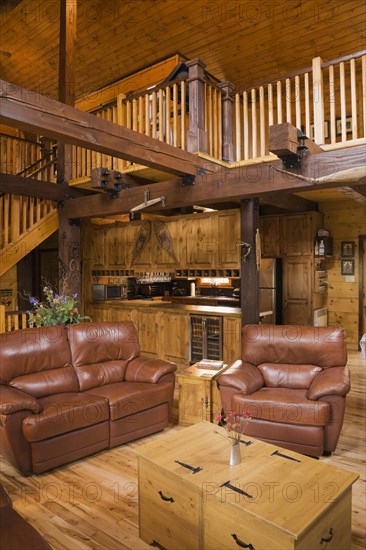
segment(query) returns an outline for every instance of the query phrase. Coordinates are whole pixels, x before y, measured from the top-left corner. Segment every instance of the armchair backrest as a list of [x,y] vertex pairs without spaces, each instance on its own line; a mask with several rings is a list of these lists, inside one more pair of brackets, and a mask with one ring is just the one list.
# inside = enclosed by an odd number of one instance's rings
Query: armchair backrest
[[344,329],[337,327],[320,327],[258,324],[260,325],[245,325],[242,330],[241,356],[242,361],[258,366],[264,364],[272,364],[314,366],[324,369],[335,367],[345,366],[347,361],[346,336]]
[[134,324],[130,321],[114,322],[82,323],[67,326],[67,332],[71,353],[72,363],[75,370],[81,391],[104,385],[123,381],[128,362],[140,355],[140,350],[138,336]]

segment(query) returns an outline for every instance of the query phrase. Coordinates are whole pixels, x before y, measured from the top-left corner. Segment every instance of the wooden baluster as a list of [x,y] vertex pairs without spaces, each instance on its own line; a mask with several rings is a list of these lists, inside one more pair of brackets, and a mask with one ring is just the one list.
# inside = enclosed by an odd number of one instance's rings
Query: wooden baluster
[[6,324],[5,311],[5,307],[4,305],[0,305],[0,333],[5,333],[6,331]]
[[344,62],[341,62],[339,67],[340,77],[340,94],[341,116],[341,142],[345,142],[347,138],[346,129],[346,101],[345,78],[345,69]]
[[297,128],[301,129],[301,95],[300,78],[297,74],[295,77],[295,111],[296,123],[295,123]]
[[133,98],[132,101],[132,129],[135,131],[139,130],[138,129],[138,103],[136,98]]
[[[123,100],[125,99],[125,95],[121,93],[122,94],[118,94],[116,102],[116,123],[122,126],[125,126],[125,108]],[[116,161],[116,168],[119,172],[120,171],[124,168],[124,163],[123,159],[118,158]]]
[[329,69],[329,105],[330,119],[329,123],[330,127],[330,141],[332,145],[336,142],[336,129],[335,106],[335,102],[336,94],[334,80],[334,66],[330,64]]
[[17,195],[12,195],[10,220],[11,220],[11,231],[12,233],[11,238],[11,242],[15,242],[19,239],[20,231],[20,197]]
[[12,330],[12,318],[10,314],[6,316],[6,332],[11,332]]
[[277,84],[277,122],[278,124],[282,123],[282,85],[280,81],[278,81]]
[[273,125],[274,124],[273,105],[273,86],[274,85],[270,84],[268,86],[268,120],[269,126]]
[[286,104],[286,122],[292,123],[292,119],[291,98],[291,81],[288,77],[285,82],[285,86],[286,94],[285,98]]
[[247,91],[243,91],[243,133],[244,155],[244,160],[250,159],[249,158],[249,125],[248,102],[248,95]]
[[146,93],[145,98],[145,134],[146,136],[150,136],[150,126],[151,122],[150,115],[150,100],[151,94]]
[[217,116],[218,114],[217,94],[217,90],[214,88],[212,88],[213,96],[213,154],[214,158],[218,158],[217,142],[218,122]]
[[34,208],[36,199],[32,197],[29,197],[29,219],[28,228],[32,226],[34,222]]
[[319,57],[313,59],[312,65],[313,83],[313,102],[314,124],[314,139],[315,143],[320,144],[324,144],[324,94],[323,77],[321,63],[322,65],[322,59]]
[[27,229],[27,223],[28,205],[28,201],[27,197],[22,197],[22,233],[24,233]]
[[41,217],[41,210],[40,203],[40,199],[37,198],[35,207],[36,206],[35,210],[36,218],[36,222],[40,221]]
[[22,313],[21,316],[21,328],[23,329],[27,328],[27,315],[26,313]]
[[265,121],[265,108],[264,87],[260,85],[259,92],[259,100],[260,128],[260,155],[263,156],[266,154],[266,144]]
[[170,88],[168,85],[165,89],[165,122],[166,120],[165,129],[166,127],[165,134],[165,140],[167,144],[171,144],[170,133]]
[[144,133],[144,117],[143,100],[143,96],[139,96],[138,101],[138,130],[140,133]]
[[356,78],[356,74],[355,59],[350,59],[350,69],[351,91],[351,104],[352,126],[352,140],[356,140],[358,136],[357,123],[357,105]]
[[10,201],[9,194],[4,195],[4,245],[6,245],[10,242],[9,237],[9,205]]
[[186,82],[182,81],[180,85],[181,95],[181,148],[186,151],[186,95]]
[[172,145],[176,147],[180,146],[179,145],[178,140],[178,90],[178,85],[176,82],[173,86],[173,141]]
[[256,158],[257,156],[257,122],[256,101],[256,90],[252,88],[251,93],[251,103],[252,135],[252,158]]
[[[222,139],[223,135],[222,124],[223,119],[222,112],[222,103],[221,92],[217,90],[218,98],[218,134],[217,132],[218,140],[218,159],[222,161],[222,153],[223,149],[222,144]],[[232,141],[232,128],[231,130],[231,143]],[[231,119],[231,129],[232,127],[232,117]]]
[[19,330],[19,318],[18,314],[14,314],[13,317],[13,324],[14,330]]
[[236,161],[238,161],[242,160],[241,151],[241,115],[240,94],[236,92],[235,97],[235,127],[236,149]]
[[159,112],[158,116],[159,124],[159,133],[158,137],[160,141],[164,141],[164,102],[163,91],[161,88],[158,92],[159,102]]
[[155,138],[157,137],[157,96],[156,92],[153,92],[152,95],[152,137]]
[[309,77],[309,73],[305,73],[304,76],[305,101],[305,133],[309,138],[310,136],[310,90]]

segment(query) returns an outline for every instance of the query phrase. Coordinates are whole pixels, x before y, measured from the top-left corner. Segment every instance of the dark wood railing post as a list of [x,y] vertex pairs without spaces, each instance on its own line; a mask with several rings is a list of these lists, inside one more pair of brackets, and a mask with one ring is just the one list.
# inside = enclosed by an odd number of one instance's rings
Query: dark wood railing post
[[233,110],[234,96],[233,98],[235,87],[230,81],[223,81],[218,86],[222,91],[222,157],[224,161],[231,162],[235,161],[233,134]]
[[188,76],[189,110],[189,127],[187,137],[187,150],[190,152],[198,152],[207,153],[207,134],[205,130],[205,125],[204,114],[205,110],[204,101],[204,71],[205,65],[202,60],[197,58],[186,62],[186,66],[188,67]]
[[256,239],[257,230],[259,227],[259,203],[258,199],[254,198],[240,201],[240,226],[241,248],[241,301],[242,325],[259,323],[260,318],[259,313],[259,274],[257,260]]

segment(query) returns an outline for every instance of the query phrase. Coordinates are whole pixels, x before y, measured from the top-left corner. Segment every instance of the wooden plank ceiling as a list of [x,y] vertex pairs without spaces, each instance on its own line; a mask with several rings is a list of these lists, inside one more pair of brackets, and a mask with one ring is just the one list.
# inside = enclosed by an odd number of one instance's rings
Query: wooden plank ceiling
[[[319,54],[325,61],[362,50],[365,46],[365,0],[270,0],[263,2],[246,0],[78,0],[78,14],[75,93],[77,97],[122,78],[177,52],[188,58],[200,57],[207,64],[207,70],[222,80],[230,80],[238,89],[273,79],[311,65],[311,59]],[[0,9],[0,69],[3,79],[18,85],[52,97],[57,98],[59,17],[59,0],[24,0],[2,2]]]

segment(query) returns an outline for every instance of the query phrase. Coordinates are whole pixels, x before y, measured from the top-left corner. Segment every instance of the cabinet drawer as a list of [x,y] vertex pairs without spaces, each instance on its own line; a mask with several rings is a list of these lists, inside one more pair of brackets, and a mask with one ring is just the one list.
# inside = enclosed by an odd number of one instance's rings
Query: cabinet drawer
[[204,503],[203,513],[204,519],[204,550],[224,550],[244,548],[253,548],[256,550],[286,550],[294,548],[293,540],[289,534],[274,525],[264,521],[260,518],[247,512],[240,507],[235,506],[235,500],[238,496],[234,496],[231,503],[223,494],[223,499],[215,497]]
[[296,550],[307,550],[311,548],[313,550],[349,550],[351,547],[351,501],[352,499],[351,488],[341,498],[339,501],[335,502],[328,512],[321,517],[312,525],[308,531],[298,542],[295,546]]
[[139,459],[139,514],[140,538],[149,544],[156,543],[168,550],[194,550],[201,548],[200,535],[201,507],[201,495],[199,491],[187,486],[178,476],[174,476],[166,471],[162,471],[154,465]]

